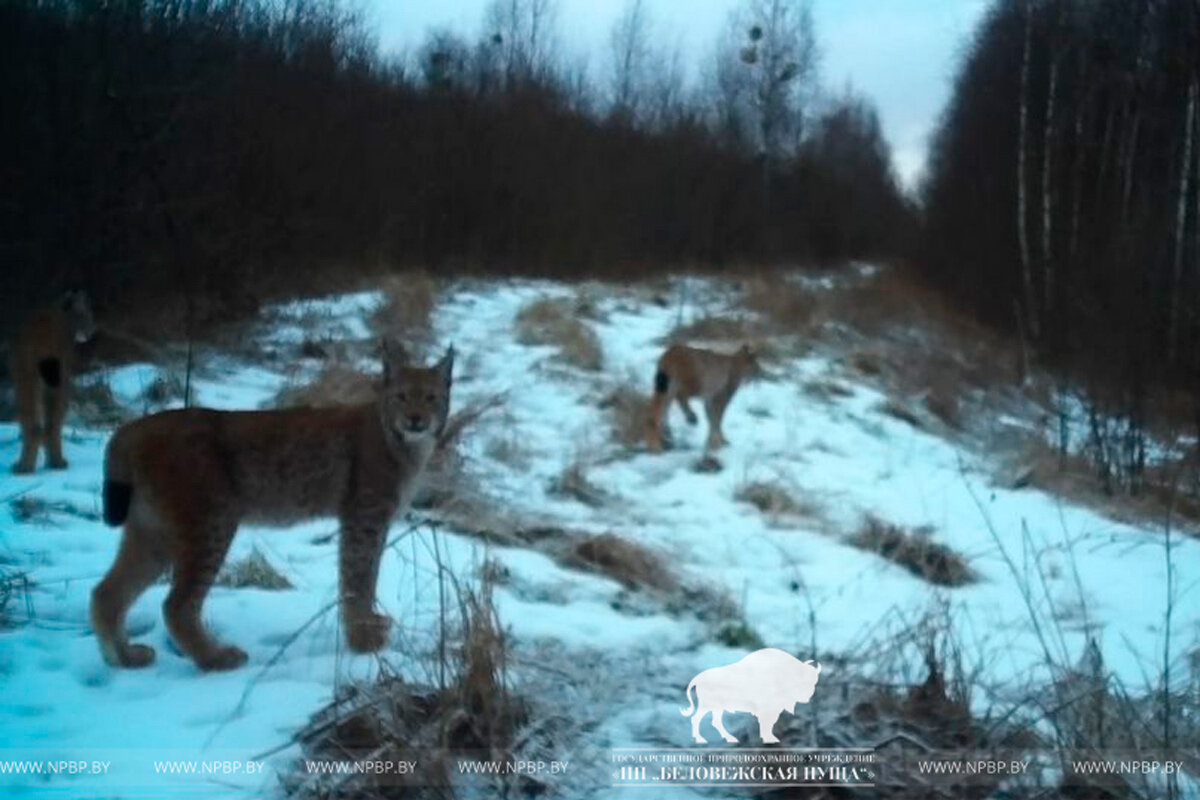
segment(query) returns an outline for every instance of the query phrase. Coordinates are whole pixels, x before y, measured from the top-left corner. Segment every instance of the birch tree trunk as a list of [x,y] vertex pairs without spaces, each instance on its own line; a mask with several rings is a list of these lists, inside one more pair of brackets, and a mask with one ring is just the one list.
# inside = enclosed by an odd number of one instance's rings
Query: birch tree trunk
[[1034,305],[1035,301],[1027,226],[1027,192],[1026,165],[1028,141],[1028,108],[1030,59],[1032,28],[1032,10],[1030,0],[1025,1],[1025,23],[1019,101],[1019,130],[1017,168],[1017,222],[1025,311],[1025,319],[1031,339],[1037,339],[1038,325]]
[[1043,137],[1042,191],[1042,225],[1041,236],[1044,292],[1042,308],[1046,314],[1052,314],[1055,277],[1055,267],[1052,255],[1052,236],[1053,204],[1052,181],[1055,109],[1059,63],[1051,53],[1051,66],[1046,107],[1046,116]]
[[1193,125],[1196,105],[1197,85],[1194,77],[1189,86],[1188,99],[1184,123],[1183,154],[1180,164],[1177,202],[1175,218],[1175,233],[1173,269],[1173,278],[1170,294],[1170,311],[1168,335],[1168,363],[1174,363],[1178,352],[1179,340],[1179,313],[1182,290],[1183,269],[1187,215],[1187,204],[1191,166],[1194,129]]

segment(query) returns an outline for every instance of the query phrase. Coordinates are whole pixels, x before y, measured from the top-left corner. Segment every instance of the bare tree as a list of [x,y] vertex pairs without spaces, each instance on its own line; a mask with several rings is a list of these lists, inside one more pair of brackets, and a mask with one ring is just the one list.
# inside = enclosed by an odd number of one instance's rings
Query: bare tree
[[652,60],[652,78],[648,89],[649,95],[646,101],[646,114],[650,127],[660,131],[678,120],[686,113],[687,100],[684,95],[685,89],[683,62],[680,48],[677,44],[671,51],[657,53]]
[[806,0],[748,0],[742,19],[747,40],[740,53],[741,60],[750,74],[750,97],[756,114],[760,151],[766,161],[781,157],[789,135],[802,128],[807,92],[814,87],[817,72],[818,54],[810,3]]
[[551,72],[555,48],[555,29],[557,10],[554,0],[492,0],[485,13],[485,32],[496,49],[499,69],[507,85],[533,80],[545,79]]
[[647,73],[651,57],[649,17],[642,0],[630,0],[622,13],[614,23],[610,35],[610,44],[612,63],[612,108],[614,113],[631,120],[636,119],[644,102],[647,86]]

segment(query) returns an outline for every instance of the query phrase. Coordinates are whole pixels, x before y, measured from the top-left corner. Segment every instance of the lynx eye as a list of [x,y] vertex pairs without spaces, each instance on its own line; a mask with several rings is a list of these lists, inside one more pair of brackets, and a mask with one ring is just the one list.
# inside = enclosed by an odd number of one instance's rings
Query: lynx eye
[[428,403],[432,403],[433,402],[435,398],[433,394],[431,393],[427,393],[425,397],[425,401]]
[[402,403],[407,401],[407,396],[406,392],[400,391],[402,392],[398,392],[396,396],[398,401]]

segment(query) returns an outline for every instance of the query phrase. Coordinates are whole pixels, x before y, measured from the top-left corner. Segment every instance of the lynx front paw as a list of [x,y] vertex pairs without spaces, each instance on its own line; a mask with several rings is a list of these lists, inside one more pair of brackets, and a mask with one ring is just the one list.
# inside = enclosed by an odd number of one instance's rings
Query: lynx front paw
[[362,618],[351,621],[347,629],[347,641],[351,650],[358,653],[367,653],[379,651],[386,644],[391,624],[389,617],[371,612]]
[[47,465],[50,469],[59,470],[66,470],[69,466],[69,462],[62,456],[48,458]]
[[21,461],[13,465],[12,470],[13,474],[30,474],[34,472],[34,464]]

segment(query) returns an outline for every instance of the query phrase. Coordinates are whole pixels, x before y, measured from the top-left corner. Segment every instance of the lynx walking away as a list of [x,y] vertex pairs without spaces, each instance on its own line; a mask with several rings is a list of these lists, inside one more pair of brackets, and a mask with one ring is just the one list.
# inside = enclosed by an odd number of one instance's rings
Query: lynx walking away
[[62,452],[61,434],[75,362],[75,345],[90,340],[95,333],[95,325],[87,295],[73,291],[63,295],[57,303],[39,310],[30,315],[20,330],[10,355],[10,366],[15,388],[22,441],[21,455],[12,470],[17,473],[30,473],[35,470],[38,453],[45,446],[47,466],[63,470],[69,465]]
[[743,380],[762,372],[755,354],[748,344],[733,354],[724,354],[680,344],[669,346],[659,359],[654,381],[654,393],[647,435],[648,444],[652,450],[662,450],[669,438],[667,419],[670,403],[676,400],[690,425],[696,425],[697,417],[689,403],[690,398],[701,397],[709,427],[706,449],[713,450],[726,445],[721,426],[723,416],[731,399]]
[[373,610],[380,561],[390,519],[408,503],[448,416],[452,374],[453,349],[433,368],[404,366],[385,349],[383,384],[376,402],[337,408],[239,412],[192,409],[159,413],[120,428],[107,446],[104,489],[104,521],[125,528],[114,565],[93,592],[91,618],[104,658],[111,664],[135,668],[153,662],[154,649],[128,641],[124,621],[128,608],[151,583],[170,567],[172,584],[163,609],[169,632],[182,651],[204,670],[237,668],[247,660],[245,651],[213,641],[201,622],[202,605],[241,521],[280,526],[323,515],[336,515],[341,523],[339,554],[341,611],[349,647],[356,652],[376,651],[384,645],[391,622]]

